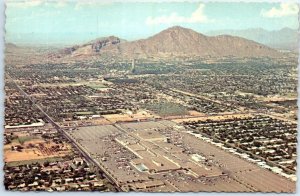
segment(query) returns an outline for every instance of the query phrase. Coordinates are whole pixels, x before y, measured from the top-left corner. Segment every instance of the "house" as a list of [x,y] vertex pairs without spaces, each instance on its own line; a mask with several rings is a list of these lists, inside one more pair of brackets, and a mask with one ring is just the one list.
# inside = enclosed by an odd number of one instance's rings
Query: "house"
[[82,165],[84,162],[82,158],[74,158],[74,162],[77,166],[78,164]]

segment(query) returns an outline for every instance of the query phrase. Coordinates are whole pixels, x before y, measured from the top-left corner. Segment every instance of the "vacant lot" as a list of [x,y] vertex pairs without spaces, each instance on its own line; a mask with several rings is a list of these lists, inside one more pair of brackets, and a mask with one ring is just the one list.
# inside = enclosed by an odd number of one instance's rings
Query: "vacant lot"
[[186,118],[171,120],[177,123],[187,122],[192,121],[204,121],[209,120],[218,121],[227,119],[242,118],[246,118],[254,116],[251,114],[224,114],[226,115],[221,115],[205,116],[198,117]]
[[34,160],[50,158],[57,157],[62,157],[67,155],[71,153],[71,149],[70,145],[65,143],[59,144],[53,143],[55,142],[46,141],[41,138],[31,138],[28,136],[24,136],[15,140],[11,143],[4,146],[4,161],[8,163],[13,162],[19,161]]
[[160,116],[164,117],[169,116],[179,116],[186,115],[188,114],[188,110],[183,106],[179,104],[170,102],[159,102],[155,103],[148,103],[143,106],[144,107],[149,110],[159,115]]

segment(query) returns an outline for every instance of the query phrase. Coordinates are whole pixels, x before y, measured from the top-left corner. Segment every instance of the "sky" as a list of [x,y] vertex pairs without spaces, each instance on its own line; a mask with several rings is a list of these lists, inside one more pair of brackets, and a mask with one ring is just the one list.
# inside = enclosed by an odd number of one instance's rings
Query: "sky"
[[114,2],[90,0],[81,1],[61,0],[54,1],[36,0],[8,0],[6,3],[6,42],[18,44],[80,44],[100,37],[104,37],[112,35],[128,40],[134,40],[149,37],[169,27],[177,25],[195,30],[204,34],[209,31],[229,29],[235,30],[253,28],[263,28],[267,30],[278,30],[286,27],[298,29],[298,14],[299,8],[297,4],[291,2],[287,3],[235,2],[167,2],[160,3],[154,2]]

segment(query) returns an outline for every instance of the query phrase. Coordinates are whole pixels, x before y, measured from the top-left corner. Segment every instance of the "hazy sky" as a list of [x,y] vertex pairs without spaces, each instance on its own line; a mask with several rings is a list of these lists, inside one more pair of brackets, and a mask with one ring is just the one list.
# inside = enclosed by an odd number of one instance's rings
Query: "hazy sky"
[[96,1],[89,0],[81,1],[47,1],[37,0],[21,1],[11,0],[6,2],[6,41],[18,44],[22,43],[51,44],[64,44],[81,43],[99,37],[114,35],[127,40],[131,40],[148,37],[162,30],[175,25],[179,25],[185,27],[204,33],[212,30],[229,29],[263,28],[269,30],[277,30],[285,27],[298,28],[298,5],[291,3],[237,3],[239,2],[225,3],[218,2],[212,3],[191,2],[163,3],[123,3]]

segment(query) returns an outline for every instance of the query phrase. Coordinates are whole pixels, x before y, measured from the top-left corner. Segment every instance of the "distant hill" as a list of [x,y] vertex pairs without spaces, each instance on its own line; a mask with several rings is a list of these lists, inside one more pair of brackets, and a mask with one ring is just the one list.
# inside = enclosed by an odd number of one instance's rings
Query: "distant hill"
[[86,56],[107,54],[110,55],[117,55],[128,58],[149,57],[161,57],[184,56],[193,57],[191,56],[206,57],[221,57],[225,56],[246,57],[256,57],[260,56],[275,57],[281,55],[281,53],[264,45],[239,37],[226,35],[214,36],[207,36],[190,29],[177,26],[167,29],[149,38],[129,42],[123,41],[119,38],[112,36],[89,42],[83,45],[67,48],[62,51],[63,55],[73,56],[71,57],[80,56]]
[[12,43],[5,43],[5,64],[13,64],[18,66],[22,66],[28,64],[35,64],[40,63],[44,61],[47,61],[47,58],[45,58],[45,54],[46,55],[51,51],[48,49],[42,49],[35,47],[20,46]]
[[120,44],[121,43],[126,42],[126,41],[114,36],[108,36],[110,37],[105,37],[96,39],[88,42],[88,43],[81,45],[75,45],[71,47],[63,48],[65,49],[60,50],[60,52],[62,56],[66,55],[79,56],[88,55],[92,55],[105,51],[105,48],[111,48],[110,51],[112,51],[114,47],[115,46]]
[[18,46],[12,43],[5,43],[5,46],[6,50],[14,49],[18,48]]
[[206,34],[213,36],[225,34],[230,35],[242,37],[247,39],[252,40],[276,49],[288,50],[293,51],[298,50],[298,32],[296,29],[286,28],[281,29],[276,31],[270,31],[260,28],[252,28],[254,29],[236,30],[222,30],[209,32]]

